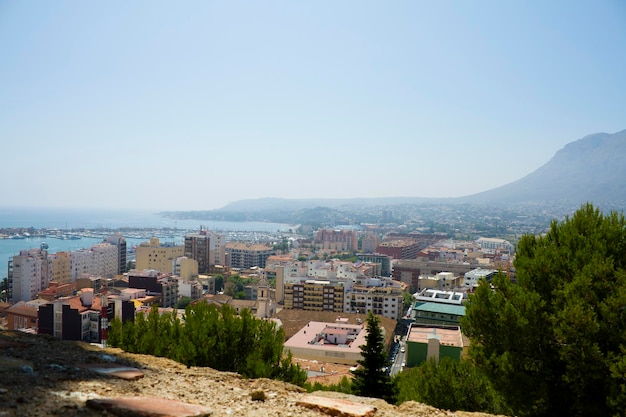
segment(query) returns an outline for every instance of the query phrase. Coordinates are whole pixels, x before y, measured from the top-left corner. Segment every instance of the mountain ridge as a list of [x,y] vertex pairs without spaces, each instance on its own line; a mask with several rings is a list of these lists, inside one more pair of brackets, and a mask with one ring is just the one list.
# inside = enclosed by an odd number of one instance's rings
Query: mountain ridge
[[239,211],[254,212],[270,210],[299,210],[307,208],[322,207],[336,208],[340,207],[430,203],[453,203],[510,204],[530,202],[545,202],[568,201],[575,204],[581,204],[587,202],[626,201],[626,154],[626,129],[612,134],[603,132],[591,134],[567,144],[561,149],[546,163],[534,171],[516,181],[485,191],[465,196],[444,198],[414,197],[389,197],[336,199],[293,199],[270,197],[239,200],[214,211]]

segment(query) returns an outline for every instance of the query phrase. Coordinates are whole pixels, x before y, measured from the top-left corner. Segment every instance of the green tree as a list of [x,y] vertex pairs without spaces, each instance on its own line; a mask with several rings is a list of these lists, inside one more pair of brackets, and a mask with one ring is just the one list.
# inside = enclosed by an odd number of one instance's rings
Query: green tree
[[258,319],[247,309],[242,310],[238,316],[233,307],[226,305],[218,307],[204,303],[187,306],[182,320],[178,318],[177,311],[160,313],[157,307],[153,307],[147,315],[142,312],[137,314],[134,322],[128,321],[122,325],[117,319],[112,321],[109,339],[110,346],[116,346],[133,353],[141,353],[168,357],[189,366],[198,366],[211,367],[218,370],[237,372],[246,377],[255,378],[275,378],[303,386],[306,379],[306,372],[292,363],[291,355],[283,355],[284,331],[276,326],[275,322]]
[[379,319],[370,311],[367,318],[366,325],[367,331],[366,340],[366,344],[360,346],[362,358],[358,362],[359,368],[353,372],[352,391],[356,394],[361,396],[381,398],[393,404],[395,395],[395,388],[393,382],[387,373],[385,368],[389,365],[386,351],[383,331],[379,324]]
[[216,292],[219,292],[223,290],[224,286],[224,276],[221,274],[217,274],[215,277],[215,288]]
[[626,316],[626,223],[623,215],[613,212],[605,216],[589,203],[562,222],[553,221],[547,234],[543,236],[524,235],[518,244],[515,262],[517,284],[500,274],[492,280],[492,287],[484,280],[469,301],[461,324],[465,334],[471,338],[470,356],[502,394],[515,415],[624,415],[626,411]]
[[189,297],[183,296],[177,301],[176,306],[177,309],[184,309],[191,303],[192,299]]
[[419,366],[404,371],[395,378],[398,392],[397,396],[398,404],[410,400],[427,404],[441,409],[471,411],[479,411],[498,414],[507,413],[502,400],[490,385],[488,380],[472,362],[465,360],[458,361],[444,356],[438,363],[433,359],[423,363]]
[[405,291],[404,293],[403,291],[403,313],[404,315],[413,304],[415,300],[414,299],[411,293]]

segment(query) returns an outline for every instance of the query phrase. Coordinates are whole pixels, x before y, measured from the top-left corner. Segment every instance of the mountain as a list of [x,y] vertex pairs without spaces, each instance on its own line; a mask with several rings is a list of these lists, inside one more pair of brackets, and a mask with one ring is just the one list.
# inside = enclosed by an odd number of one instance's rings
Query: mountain
[[415,204],[434,201],[434,199],[423,197],[383,197],[379,198],[344,198],[326,199],[322,198],[316,199],[301,199],[267,198],[251,199],[239,200],[214,211],[235,212],[252,212],[281,211],[290,212],[320,207],[333,208],[349,208],[382,205]]
[[623,208],[626,204],[626,130],[612,134],[596,133],[570,143],[556,153],[554,157],[544,165],[528,175],[514,182],[484,192],[456,198],[395,197],[389,198],[301,199],[266,198],[239,200],[216,210],[184,212],[165,212],[160,214],[170,217],[181,218],[196,218],[232,221],[268,221],[290,223],[307,222],[313,218],[319,221],[329,218],[339,221],[337,210],[361,209],[360,208],[431,203],[458,204],[476,204],[498,206],[525,204],[562,204],[571,207],[576,207],[583,203],[606,204],[615,208]]
[[554,157],[544,165],[521,179],[500,187],[454,200],[465,203],[508,204],[542,202],[547,203],[566,202],[578,204],[589,202],[599,204],[609,202],[626,201],[626,129],[613,134],[601,133],[589,135],[579,140],[570,143],[556,153]]

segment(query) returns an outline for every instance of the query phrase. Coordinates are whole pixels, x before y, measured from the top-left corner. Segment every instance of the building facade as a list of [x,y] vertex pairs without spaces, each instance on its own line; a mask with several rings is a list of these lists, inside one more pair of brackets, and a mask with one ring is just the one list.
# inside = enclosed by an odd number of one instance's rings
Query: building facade
[[176,245],[169,243],[162,244],[158,238],[152,238],[147,242],[143,242],[135,248],[135,254],[136,258],[135,265],[135,269],[140,270],[156,270],[165,273],[173,273],[173,262],[178,258],[183,256],[184,252],[184,245]]
[[376,248],[375,252],[381,254],[387,255],[394,259],[415,259],[420,251],[420,245],[414,241],[409,239],[397,239],[399,240],[394,240],[383,242]]
[[264,268],[266,264],[266,260],[273,254],[273,250],[270,246],[262,244],[252,244],[240,242],[228,242],[226,245],[226,250],[228,254],[229,264],[229,268],[246,269],[254,267]]
[[108,243],[116,246],[118,254],[118,265],[117,274],[122,274],[127,271],[127,244],[125,239],[121,233],[116,233],[104,239],[103,243]]
[[321,229],[317,231],[314,241],[314,244],[317,249],[327,251],[345,252],[350,251],[354,252],[358,250],[358,236],[356,231],[350,230]]
[[355,286],[348,290],[345,295],[344,310],[345,313],[351,313],[366,314],[371,311],[375,314],[390,318],[398,321],[403,315],[403,292],[401,288],[387,287],[375,287]]
[[317,311],[324,311],[343,312],[344,306],[344,286],[335,282],[319,280],[310,279],[301,281],[285,283],[283,292],[284,300],[284,308]]
[[13,256],[8,265],[8,297],[11,303],[15,303],[21,301],[29,301],[34,299],[39,291],[48,287],[49,282],[48,263],[48,254],[46,250],[38,249],[22,250],[17,256]]

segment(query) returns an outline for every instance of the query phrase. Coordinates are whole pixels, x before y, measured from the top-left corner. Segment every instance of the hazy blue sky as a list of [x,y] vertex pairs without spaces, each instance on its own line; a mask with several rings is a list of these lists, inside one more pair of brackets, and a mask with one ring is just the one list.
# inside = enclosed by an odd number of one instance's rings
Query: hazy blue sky
[[622,1],[408,1],[222,1],[136,1],[126,2],[0,1],[0,83],[1,205],[22,205],[173,209],[212,209],[240,199],[264,197],[312,198],[409,196],[450,197],[472,194],[517,180],[547,162],[563,145],[593,133],[626,130],[626,3]]

